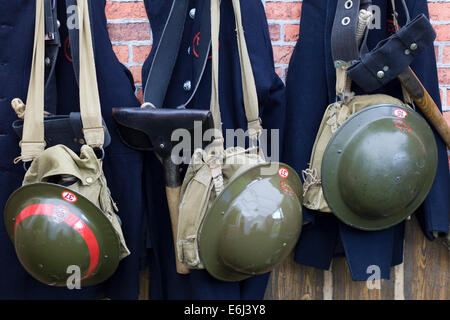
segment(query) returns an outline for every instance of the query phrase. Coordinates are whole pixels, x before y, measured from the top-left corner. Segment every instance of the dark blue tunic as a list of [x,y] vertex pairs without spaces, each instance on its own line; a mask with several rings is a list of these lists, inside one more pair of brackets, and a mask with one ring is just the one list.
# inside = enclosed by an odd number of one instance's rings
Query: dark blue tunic
[[[335,100],[335,71],[331,54],[331,32],[337,0],[304,0],[300,25],[300,36],[290,63],[287,81],[287,118],[283,160],[295,168],[298,173],[307,168],[315,138],[326,107]],[[303,229],[296,251],[296,262],[327,270],[334,255],[346,255],[353,280],[368,280],[367,267],[371,265],[378,265],[381,269],[381,277],[389,279],[390,267],[401,263],[403,258],[403,245],[404,223],[381,231],[365,232],[349,227],[330,214],[316,212],[303,207],[305,220],[311,223]],[[433,239],[432,231],[448,232],[448,219],[450,197],[449,172],[446,148],[440,137],[435,133],[439,151],[439,163],[436,178],[431,191],[423,204],[416,212],[426,237]],[[440,101],[434,48],[430,47],[414,61],[412,67],[434,100],[440,105]],[[381,29],[374,29],[369,32],[368,44],[370,49],[387,36],[387,21],[391,16],[391,9],[385,5],[391,1],[374,0],[373,4],[380,8],[380,17]],[[422,13],[428,15],[427,2],[423,0],[407,1],[411,19]],[[396,80],[376,93],[386,93],[402,99],[400,83]],[[401,16],[400,23],[404,25],[400,1],[397,1],[397,9]],[[357,87],[353,86],[354,92],[363,93]]]
[[[175,264],[169,214],[165,198],[161,164],[150,154],[147,154],[146,194],[153,196],[149,199],[149,234],[151,239],[150,272],[150,299],[259,299],[263,298],[269,274],[255,277],[241,282],[228,283],[216,280],[204,270],[191,271],[190,275],[178,275],[175,270]],[[263,5],[260,0],[246,0],[241,2],[243,21],[247,44],[258,93],[260,112],[264,128],[277,128],[282,131],[285,107],[284,86],[274,70],[272,49]],[[209,1],[190,0],[189,10],[196,9],[194,18],[188,17],[186,21],[180,51],[165,101],[164,107],[169,108],[186,105],[195,90],[195,93],[186,108],[209,109],[211,90],[211,61],[209,60],[196,92],[197,84],[194,80],[200,71],[196,68],[198,41],[211,41],[199,33],[201,25],[200,17],[205,10],[209,10]],[[235,21],[231,1],[222,1],[221,10],[219,90],[223,128],[247,128],[243,104],[241,77],[235,30]],[[145,0],[153,35],[153,49],[143,68],[143,79],[146,79],[171,6],[173,1],[157,0]],[[191,90],[184,90],[185,82],[191,80]]]
[[[92,19],[97,76],[103,115],[112,136],[112,143],[106,150],[104,169],[113,196],[119,207],[125,237],[132,254],[121,262],[117,271],[110,280],[98,286],[72,290],[47,286],[39,283],[27,274],[18,261],[12,244],[8,237],[2,219],[0,219],[0,299],[90,299],[107,297],[121,299],[137,299],[139,290],[139,260],[142,242],[141,235],[141,220],[144,210],[143,194],[141,180],[143,169],[143,155],[124,147],[117,136],[111,114],[112,107],[137,107],[139,103],[134,94],[134,85],[128,70],[118,61],[112,49],[108,34],[104,9],[105,1],[94,0],[92,4]],[[35,1],[23,0],[12,1],[0,0],[0,81],[2,85],[0,89],[0,207],[3,211],[6,200],[13,191],[20,186],[24,175],[23,165],[13,165],[13,159],[20,154],[17,137],[11,129],[11,122],[17,118],[10,105],[12,99],[18,97],[25,101],[27,92],[30,72],[33,43],[35,14]],[[58,104],[57,114],[65,114],[79,110],[79,96],[69,46],[63,46],[68,36],[66,24],[66,4],[64,0],[58,0],[58,18],[61,22],[60,34],[63,44],[58,56],[56,70]]]

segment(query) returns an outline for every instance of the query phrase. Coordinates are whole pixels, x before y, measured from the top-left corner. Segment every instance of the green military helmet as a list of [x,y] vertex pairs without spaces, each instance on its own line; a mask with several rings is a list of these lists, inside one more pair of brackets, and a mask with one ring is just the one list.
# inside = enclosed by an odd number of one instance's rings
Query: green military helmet
[[217,198],[208,211],[200,228],[199,235],[199,246],[200,258],[207,271],[214,277],[223,281],[239,281],[257,274],[262,274],[268,272],[285,259],[293,249],[300,235],[302,224],[302,184],[295,170],[283,163],[260,164],[245,171],[237,177],[231,180]]
[[354,114],[338,129],[328,144],[324,153],[321,170],[324,196],[333,213],[343,222],[353,227],[364,230],[380,230],[396,225],[412,214],[424,200],[432,186],[437,168],[437,147],[433,133],[426,121],[414,110],[396,104],[379,104],[364,109]]
[[45,183],[34,183],[20,187],[10,196],[5,207],[4,218],[7,231],[13,243],[19,260],[28,273],[42,283],[54,286],[66,286],[70,276],[73,280],[79,269],[80,282],[81,286],[95,285],[108,279],[115,271],[119,263],[120,244],[119,239],[108,219],[98,207],[79,193],[57,184]]

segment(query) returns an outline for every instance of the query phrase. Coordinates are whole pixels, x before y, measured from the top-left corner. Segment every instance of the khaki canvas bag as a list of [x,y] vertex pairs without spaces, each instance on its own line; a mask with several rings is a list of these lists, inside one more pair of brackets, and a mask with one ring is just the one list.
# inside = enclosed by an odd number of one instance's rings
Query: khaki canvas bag
[[318,131],[312,151],[308,168],[302,171],[302,176],[304,183],[303,188],[303,205],[309,209],[324,212],[332,212],[325,200],[322,189],[321,176],[321,166],[324,153],[329,141],[340,126],[351,116],[357,112],[371,105],[391,103],[392,104],[397,104],[410,107],[398,99],[388,95],[380,94],[364,95],[351,97],[348,102],[336,102],[328,106],[325,112]]
[[[339,60],[335,60],[336,76],[336,95],[342,99],[331,104],[326,109],[316,136],[312,151],[308,168],[302,171],[303,185],[303,205],[309,209],[324,212],[331,212],[325,199],[323,194],[321,176],[321,168],[323,156],[326,148],[329,142],[337,130],[350,116],[363,109],[372,105],[390,103],[410,107],[398,99],[388,95],[381,94],[365,95],[355,96],[351,89],[351,79],[347,76],[346,71],[349,63]],[[356,37],[358,44],[362,42],[366,29],[372,18],[372,14],[368,11],[362,9],[359,13]]]
[[101,111],[97,82],[88,5],[86,0],[78,0],[80,63],[79,81],[80,99],[80,108],[86,145],[82,146],[80,156],[64,145],[58,145],[45,149],[44,130],[44,81],[45,77],[44,66],[45,44],[44,33],[44,0],[37,0],[36,5],[36,23],[31,72],[25,110],[22,141],[20,142],[21,154],[15,161],[32,162],[24,177],[23,185],[41,182],[66,182],[65,185],[86,197],[101,209],[112,225],[120,240],[121,246],[121,259],[130,254],[125,242],[121,228],[116,214],[118,210],[110,195],[102,168],[102,160],[98,159],[94,150],[103,148],[105,129],[102,124]]
[[220,18],[219,0],[211,0],[211,32],[212,54],[212,86],[211,111],[213,115],[215,127],[214,140],[205,150],[199,149],[195,150],[182,185],[178,225],[177,244],[178,260],[191,269],[200,269],[204,268],[199,255],[197,237],[203,220],[209,208],[227,183],[247,169],[260,163],[266,162],[260,150],[256,145],[262,129],[258,108],[258,100],[255,82],[245,40],[239,0],[233,0],[233,5],[235,16],[238,47],[240,60],[245,112],[248,124],[248,132],[250,139],[250,148],[246,149],[239,147],[231,147],[224,150],[224,140],[222,134],[222,128],[219,103],[218,80],[219,53],[218,46]]

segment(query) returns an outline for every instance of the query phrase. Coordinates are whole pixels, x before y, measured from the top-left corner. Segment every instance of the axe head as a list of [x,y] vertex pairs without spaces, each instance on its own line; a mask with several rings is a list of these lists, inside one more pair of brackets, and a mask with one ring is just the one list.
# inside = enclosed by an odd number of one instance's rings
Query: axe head
[[[207,130],[213,128],[214,124],[211,112],[209,110],[187,109],[169,109],[145,107],[147,108],[113,108],[112,113],[114,119],[117,125],[119,135],[124,143],[131,148],[143,151],[155,151],[161,158],[166,159],[170,156],[173,149],[176,145],[182,141],[181,135],[189,133],[191,144],[191,153],[197,147],[204,147],[210,142],[204,141],[202,145],[194,145],[197,139],[194,139],[194,131],[199,132],[201,136],[199,138],[203,141],[203,133]],[[179,133],[172,140],[172,135],[178,128]]]

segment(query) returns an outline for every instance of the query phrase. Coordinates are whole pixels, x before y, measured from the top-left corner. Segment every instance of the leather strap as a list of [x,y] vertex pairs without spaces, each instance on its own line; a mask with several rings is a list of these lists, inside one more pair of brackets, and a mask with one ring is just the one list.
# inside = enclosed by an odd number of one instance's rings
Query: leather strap
[[189,0],[173,0],[171,10],[156,51],[146,83],[143,98],[144,103],[150,103],[154,106],[160,108],[163,106],[164,100],[168,89],[175,64],[177,59],[185,24]]

